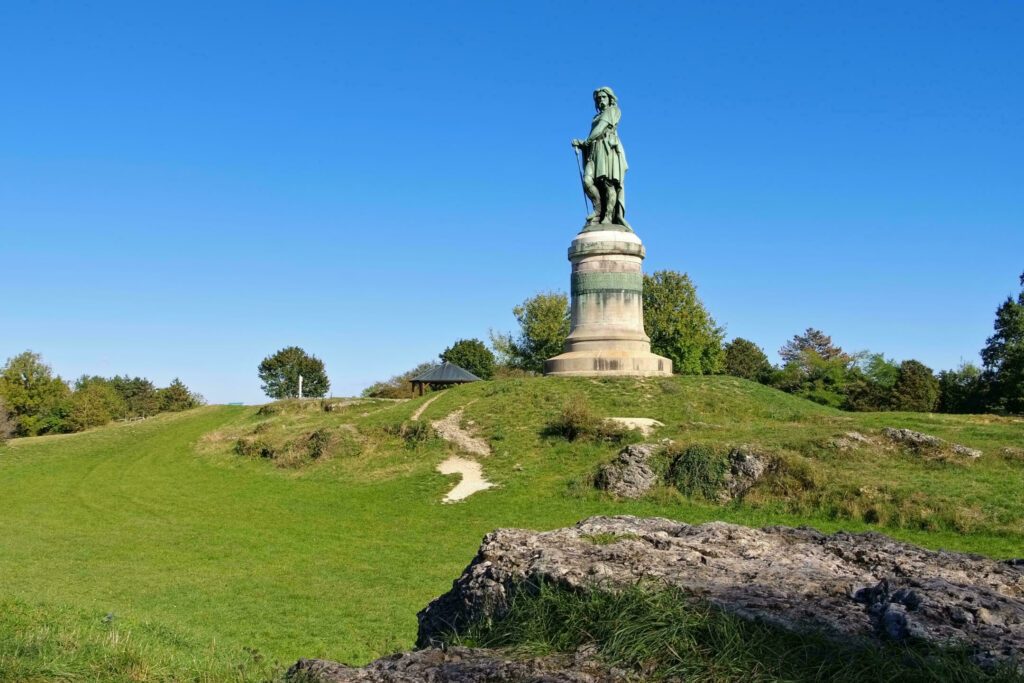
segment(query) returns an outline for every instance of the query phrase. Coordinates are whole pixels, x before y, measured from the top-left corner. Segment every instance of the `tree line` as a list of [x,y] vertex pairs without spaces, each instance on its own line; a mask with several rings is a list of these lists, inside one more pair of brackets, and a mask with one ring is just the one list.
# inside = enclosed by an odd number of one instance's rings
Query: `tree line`
[[190,389],[177,377],[168,387],[158,388],[152,381],[141,377],[117,376],[108,378],[94,375],[83,375],[72,383],[67,382],[53,372],[37,353],[26,351],[7,360],[0,372],[0,438],[75,432],[108,423],[116,419],[128,419],[151,416],[161,412],[180,411],[206,404],[203,397]]
[[[981,353],[982,367],[970,363],[936,373],[916,359],[899,362],[872,351],[846,352],[825,333],[812,327],[795,336],[778,351],[782,362],[774,366],[760,347],[741,337],[725,343],[725,333],[698,298],[695,286],[687,274],[667,270],[644,276],[643,298],[645,326],[653,352],[671,359],[678,374],[727,374],[757,381],[822,404],[853,411],[903,410],[924,412],[971,413],[986,412],[1024,414],[1024,273],[1020,279],[1022,290],[1016,299],[1009,297],[997,308],[993,332]],[[517,332],[490,332],[490,348],[479,339],[460,339],[439,354],[439,359],[450,361],[487,380],[495,376],[542,373],[544,360],[562,352],[570,329],[569,298],[562,292],[543,292],[528,299],[512,309],[519,327]],[[364,396],[400,398],[412,395],[408,380],[433,366],[428,362],[365,389]]]

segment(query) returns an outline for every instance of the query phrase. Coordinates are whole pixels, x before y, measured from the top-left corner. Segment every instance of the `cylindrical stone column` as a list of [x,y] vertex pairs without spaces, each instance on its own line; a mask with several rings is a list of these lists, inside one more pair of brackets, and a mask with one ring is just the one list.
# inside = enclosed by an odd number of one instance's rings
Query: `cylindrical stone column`
[[672,361],[650,353],[650,341],[644,330],[642,303],[643,276],[641,266],[645,253],[642,242],[635,233],[619,229],[599,229],[604,226],[589,226],[577,235],[570,246],[568,256],[572,265],[571,282],[571,327],[564,353],[545,362],[545,374],[560,375],[671,375]]

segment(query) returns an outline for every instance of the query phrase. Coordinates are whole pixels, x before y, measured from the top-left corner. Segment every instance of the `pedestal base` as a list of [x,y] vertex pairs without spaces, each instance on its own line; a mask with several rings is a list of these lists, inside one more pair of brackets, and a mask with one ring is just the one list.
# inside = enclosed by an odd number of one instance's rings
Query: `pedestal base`
[[545,375],[564,376],[666,376],[672,374],[672,360],[650,353],[605,348],[594,350],[567,352],[546,360],[544,370]]
[[640,238],[634,233],[619,226],[586,226],[572,242],[567,256],[572,264],[571,285],[571,330],[566,341],[565,352],[545,361],[545,374],[553,375],[604,376],[641,376],[672,375],[672,361],[650,352],[650,341],[644,331],[642,305],[643,278],[641,264],[645,251]]

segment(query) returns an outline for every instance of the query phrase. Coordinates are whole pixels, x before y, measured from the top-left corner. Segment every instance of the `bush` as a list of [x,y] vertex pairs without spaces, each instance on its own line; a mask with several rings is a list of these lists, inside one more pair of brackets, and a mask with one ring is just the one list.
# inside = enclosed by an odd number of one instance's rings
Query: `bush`
[[415,377],[436,366],[431,362],[424,362],[405,372],[374,384],[361,391],[363,397],[392,399],[409,398],[416,397],[410,382],[411,378]]
[[261,439],[248,437],[241,437],[235,443],[234,450],[236,454],[247,457],[258,457],[266,459],[273,459],[277,456],[275,449]]
[[329,446],[331,440],[329,431],[325,429],[318,429],[310,434],[307,438],[307,452],[310,458],[317,459],[323,456],[326,452]]
[[694,445],[688,447],[680,453],[671,454],[666,480],[687,496],[700,495],[708,500],[716,500],[720,491],[723,487],[728,469],[728,463],[726,457],[708,445]]
[[550,423],[545,431],[546,435],[562,437],[569,441],[574,441],[582,437],[591,436],[597,432],[601,421],[597,418],[585,396],[581,395],[573,395],[566,400],[556,418]]
[[637,430],[628,429],[622,425],[597,417],[584,395],[573,395],[566,399],[559,414],[541,431],[543,436],[564,438],[569,441],[588,439],[618,444],[635,442],[641,438]]
[[387,425],[383,427],[384,431],[390,435],[400,437],[405,443],[407,447],[414,448],[418,445],[427,441],[434,437],[434,430],[427,422],[418,420],[408,420],[397,424]]

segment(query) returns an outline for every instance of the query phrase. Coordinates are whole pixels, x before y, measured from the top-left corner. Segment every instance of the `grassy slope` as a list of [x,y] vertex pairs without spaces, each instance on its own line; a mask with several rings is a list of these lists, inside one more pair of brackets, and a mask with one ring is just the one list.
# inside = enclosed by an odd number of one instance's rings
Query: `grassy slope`
[[[719,377],[648,380],[535,379],[473,384],[445,392],[425,411],[424,419],[436,419],[461,406],[496,452],[484,462],[485,474],[501,486],[450,507],[438,502],[451,483],[432,470],[450,448],[436,439],[409,448],[385,430],[407,418],[424,399],[402,404],[354,405],[338,412],[303,411],[261,417],[254,408],[214,407],[71,436],[21,440],[0,452],[0,577],[6,609],[29,614],[15,624],[0,622],[0,678],[13,678],[15,632],[36,629],[58,605],[75,613],[67,628],[92,629],[109,612],[114,624],[137,624],[131,633],[154,669],[218,679],[257,650],[284,663],[306,655],[360,662],[412,643],[416,611],[448,587],[473,554],[482,535],[497,526],[558,527],[595,513],[663,515],[691,522],[720,519],[749,524],[810,524],[826,530],[877,528],[924,545],[1010,556],[1023,555],[1024,462],[998,456],[1000,449],[1024,445],[1024,423],[988,417],[840,413],[742,380]],[[615,502],[585,488],[586,478],[618,449],[614,445],[547,440],[539,433],[569,395],[586,394],[600,415],[655,417],[668,425],[657,435],[685,442],[754,443],[785,453],[815,469],[824,495],[787,502],[767,493],[728,508],[664,492],[645,502]],[[871,433],[886,425],[909,426],[986,451],[976,464],[923,462],[920,457],[875,449],[839,452],[822,444],[850,428]],[[299,469],[276,468],[267,461],[234,456],[230,445],[262,423],[267,440],[326,427],[333,433],[330,455]],[[887,526],[869,526],[857,512],[877,499]],[[842,494],[858,499],[838,512],[829,503]]]

